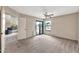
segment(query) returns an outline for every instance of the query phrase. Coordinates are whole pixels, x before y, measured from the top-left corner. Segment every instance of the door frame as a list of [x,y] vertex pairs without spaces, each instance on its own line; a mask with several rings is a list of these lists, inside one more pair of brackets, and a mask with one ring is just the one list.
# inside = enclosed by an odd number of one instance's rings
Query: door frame
[[5,47],[5,6],[1,6],[1,52],[4,53]]

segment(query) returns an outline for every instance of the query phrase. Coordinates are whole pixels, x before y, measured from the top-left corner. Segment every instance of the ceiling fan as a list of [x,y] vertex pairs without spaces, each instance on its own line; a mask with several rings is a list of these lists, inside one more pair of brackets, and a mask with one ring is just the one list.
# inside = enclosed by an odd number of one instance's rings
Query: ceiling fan
[[47,18],[52,18],[54,14],[48,14],[48,12],[46,12],[43,14],[47,20]]
[[43,15],[45,19],[51,18],[55,15],[52,13],[48,13],[50,12],[44,5],[41,9]]

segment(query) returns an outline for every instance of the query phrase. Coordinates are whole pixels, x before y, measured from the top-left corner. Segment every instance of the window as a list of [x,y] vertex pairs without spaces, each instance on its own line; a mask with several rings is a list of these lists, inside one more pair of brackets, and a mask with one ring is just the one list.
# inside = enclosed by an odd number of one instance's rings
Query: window
[[47,30],[51,30],[51,21],[45,21],[45,29]]
[[9,34],[12,33],[17,32],[18,21],[18,17],[13,15],[7,14],[5,14],[6,21],[5,24],[5,34]]

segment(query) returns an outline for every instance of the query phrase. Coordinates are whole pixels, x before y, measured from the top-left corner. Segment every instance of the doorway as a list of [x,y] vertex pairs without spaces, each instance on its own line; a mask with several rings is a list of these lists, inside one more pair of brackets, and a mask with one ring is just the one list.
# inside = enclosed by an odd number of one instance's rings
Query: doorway
[[38,21],[37,19],[36,24],[36,35],[39,35],[44,34],[44,21]]

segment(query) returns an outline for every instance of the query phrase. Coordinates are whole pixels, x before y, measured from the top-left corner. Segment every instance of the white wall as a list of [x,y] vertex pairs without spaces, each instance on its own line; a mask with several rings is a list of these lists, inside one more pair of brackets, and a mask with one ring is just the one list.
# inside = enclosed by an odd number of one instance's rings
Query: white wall
[[77,40],[76,37],[76,26],[77,14],[75,12],[74,14],[70,14],[56,17],[55,16],[52,20],[51,18],[52,24],[52,30],[50,31],[45,31],[46,34],[51,35],[58,36],[59,37],[68,38],[73,40]]

